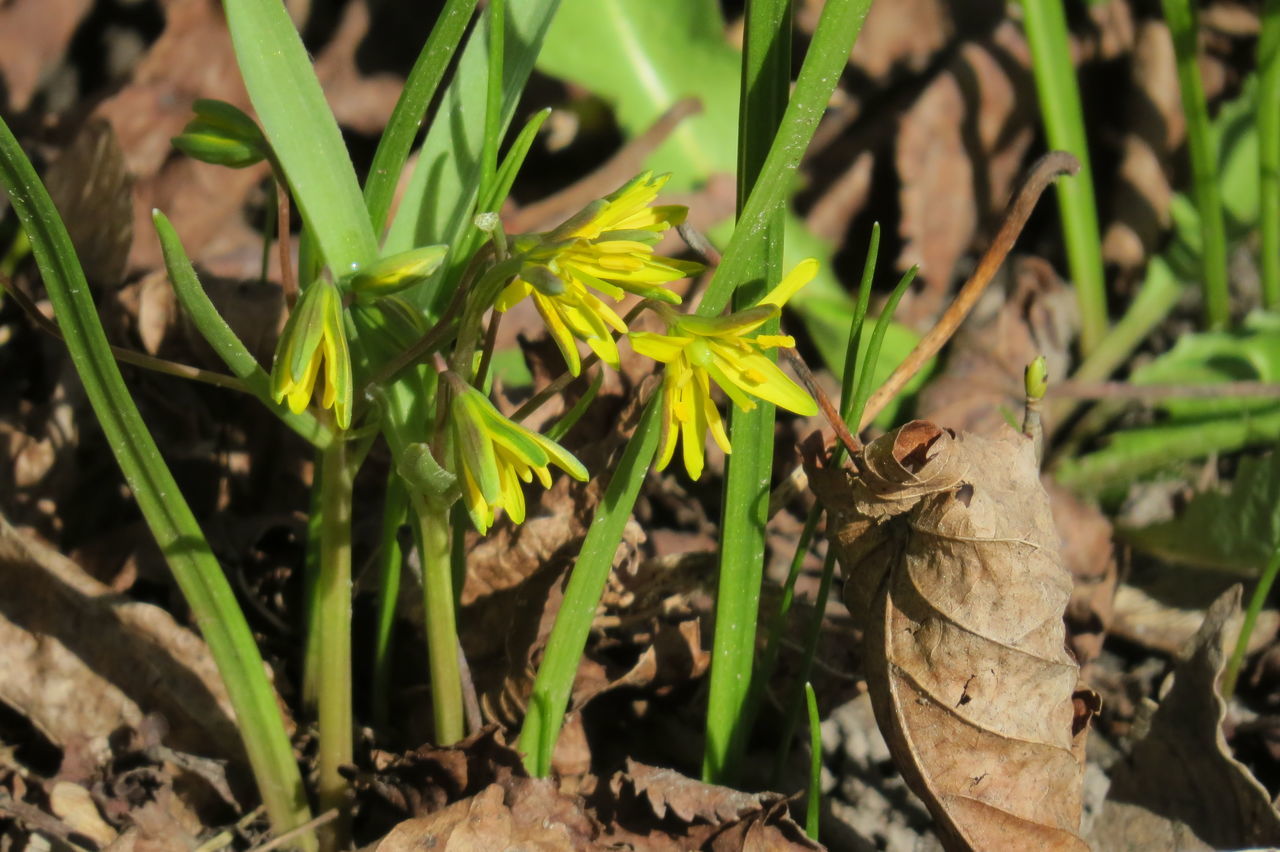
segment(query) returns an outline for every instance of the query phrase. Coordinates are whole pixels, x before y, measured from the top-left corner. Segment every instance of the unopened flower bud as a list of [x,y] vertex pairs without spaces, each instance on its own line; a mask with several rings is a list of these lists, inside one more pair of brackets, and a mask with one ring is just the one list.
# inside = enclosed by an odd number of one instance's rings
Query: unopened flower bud
[[358,298],[376,298],[405,290],[426,280],[441,266],[447,253],[447,245],[433,245],[395,254],[378,260],[352,276],[350,283],[352,291]]
[[235,168],[243,168],[262,161],[269,152],[269,145],[257,124],[241,110],[226,102],[209,99],[199,99],[194,104],[195,117],[185,127],[182,133],[171,140],[173,145],[193,158],[203,162]]

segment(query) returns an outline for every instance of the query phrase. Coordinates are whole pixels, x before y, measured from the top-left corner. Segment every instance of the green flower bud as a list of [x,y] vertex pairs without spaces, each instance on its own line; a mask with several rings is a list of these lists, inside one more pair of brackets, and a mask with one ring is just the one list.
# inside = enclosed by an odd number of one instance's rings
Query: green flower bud
[[174,146],[195,159],[208,163],[236,168],[243,168],[262,161],[269,153],[269,145],[256,123],[240,109],[222,101],[201,98],[194,103],[195,118],[186,125],[182,134],[170,140]]
[[271,377],[271,391],[276,402],[286,402],[292,412],[301,413],[311,401],[319,379],[323,376],[322,408],[333,408],[338,426],[344,429],[350,425],[353,391],[352,367],[346,337],[340,292],[333,283],[320,278],[304,290],[286,324],[276,348]]
[[422,247],[380,259],[351,277],[350,284],[353,293],[359,298],[378,298],[407,289],[428,279],[442,264],[448,250],[443,244]]
[[1048,377],[1046,360],[1043,356],[1039,356],[1026,367],[1024,375],[1026,397],[1030,400],[1037,400],[1042,399],[1047,391],[1047,383]]

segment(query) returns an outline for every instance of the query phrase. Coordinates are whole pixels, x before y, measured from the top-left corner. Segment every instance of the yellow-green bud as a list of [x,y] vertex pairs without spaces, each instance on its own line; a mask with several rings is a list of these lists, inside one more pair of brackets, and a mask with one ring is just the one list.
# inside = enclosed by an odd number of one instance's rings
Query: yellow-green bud
[[378,260],[351,277],[350,284],[353,293],[359,298],[377,298],[402,291],[425,281],[441,266],[447,253],[447,245],[433,245],[395,254]]
[[1039,356],[1027,365],[1024,375],[1025,391],[1028,400],[1037,400],[1042,399],[1047,391],[1048,374],[1046,361],[1044,356]]
[[240,109],[226,102],[201,98],[194,103],[195,118],[186,125],[182,134],[171,140],[173,145],[193,158],[203,162],[235,168],[243,168],[264,160],[269,152],[269,145],[256,123]]

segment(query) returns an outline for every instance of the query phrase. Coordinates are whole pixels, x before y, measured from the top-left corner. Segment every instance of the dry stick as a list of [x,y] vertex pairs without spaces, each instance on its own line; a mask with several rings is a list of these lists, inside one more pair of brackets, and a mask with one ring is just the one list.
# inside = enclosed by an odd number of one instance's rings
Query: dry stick
[[856,458],[862,449],[861,443],[851,434],[838,410],[829,397],[821,387],[801,357],[791,347],[782,350],[808,391],[816,400],[820,409],[850,456]]
[[[1007,207],[1000,228],[972,274],[936,323],[920,340],[906,358],[871,396],[865,408],[858,430],[865,429],[902,390],[927,362],[936,355],[958,329],[989,284],[1009,252],[1044,190],[1059,176],[1076,174],[1080,166],[1076,158],[1067,152],[1055,151],[1043,156],[1032,166],[1023,183]],[[771,516],[808,484],[802,467],[798,466],[771,494],[769,511]],[[830,418],[834,429],[839,418]]]
[[1280,397],[1280,383],[1253,381],[1240,381],[1211,385],[1177,385],[1173,384],[1137,385],[1124,382],[1082,382],[1068,380],[1049,386],[1048,395],[1074,399],[1154,401],[1177,398],[1207,399],[1255,397]]
[[283,171],[273,162],[277,200],[277,239],[281,272],[281,284],[287,308],[291,311],[295,305],[298,297],[298,286],[293,273],[291,258],[290,215],[290,206],[287,183],[284,179]]
[[[155,357],[114,345],[109,345],[109,349],[118,361],[167,375],[201,382],[218,387],[249,393],[248,389],[238,378]],[[59,327],[42,313],[34,302],[6,276],[0,274],[0,289],[9,294],[40,330],[60,341],[65,341]]]
[[339,816],[339,812],[336,808],[326,811],[309,821],[274,838],[267,842],[251,848],[250,852],[269,852],[283,847],[317,828],[334,820]]
[[686,98],[677,102],[657,119],[646,131],[627,144],[597,169],[563,190],[547,198],[524,207],[510,218],[509,225],[512,232],[519,233],[539,230],[558,220],[563,219],[610,192],[642,170],[647,156],[669,137],[682,120],[702,111],[701,102],[695,98]]

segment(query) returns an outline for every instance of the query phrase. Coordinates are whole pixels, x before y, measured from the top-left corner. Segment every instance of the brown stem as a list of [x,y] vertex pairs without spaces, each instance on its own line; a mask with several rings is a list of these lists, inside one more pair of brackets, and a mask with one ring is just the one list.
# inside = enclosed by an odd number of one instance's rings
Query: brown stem
[[278,168],[274,171],[277,202],[277,239],[281,272],[281,283],[286,305],[291,312],[298,298],[298,287],[292,268],[290,228],[290,206],[287,183],[283,178],[283,173]]
[[921,339],[907,357],[871,396],[865,409],[859,431],[871,423],[928,361],[935,356],[958,329],[989,284],[1009,252],[1044,190],[1060,175],[1077,173],[1080,164],[1070,153],[1053,151],[1040,158],[1028,173],[1021,187],[1007,206],[1001,226],[972,274],[936,323]]
[[861,452],[862,446],[856,437],[851,434],[838,410],[829,397],[820,386],[803,360],[793,349],[786,348],[782,351],[808,391],[815,399],[824,416],[832,427],[837,437],[852,457],[856,457]]
[[1202,399],[1252,397],[1280,397],[1280,383],[1253,381],[1238,381],[1207,385],[1177,385],[1173,384],[1137,385],[1124,382],[1085,382],[1068,380],[1052,385],[1048,389],[1049,395],[1075,399],[1094,400],[1120,400],[1153,401],[1176,398],[1197,398]]

